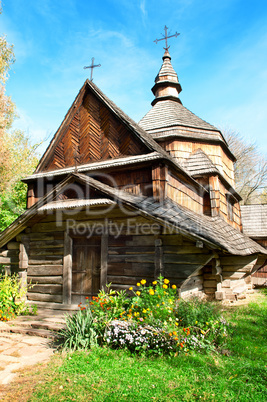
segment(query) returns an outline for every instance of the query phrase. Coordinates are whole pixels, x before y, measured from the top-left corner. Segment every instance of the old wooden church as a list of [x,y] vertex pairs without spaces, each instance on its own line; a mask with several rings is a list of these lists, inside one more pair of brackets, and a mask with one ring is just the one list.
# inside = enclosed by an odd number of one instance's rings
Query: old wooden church
[[185,107],[180,100],[181,85],[171,63],[171,58],[167,48],[163,57],[163,62],[152,89],[154,96],[151,109],[137,124],[103,94],[91,80],[85,82],[40,161],[36,171],[24,180],[28,187],[27,210],[0,235],[0,261],[10,272],[19,272],[20,276],[35,286],[28,291],[28,300],[52,306],[56,304],[73,305],[97,293],[99,289],[111,282],[114,289],[127,289],[144,277],[149,283],[161,274],[177,285],[181,296],[205,294],[218,299],[234,299],[251,286],[251,274],[265,263],[267,250],[243,234],[239,202],[241,196],[235,191],[234,170],[233,165],[235,160],[220,130],[199,118]]

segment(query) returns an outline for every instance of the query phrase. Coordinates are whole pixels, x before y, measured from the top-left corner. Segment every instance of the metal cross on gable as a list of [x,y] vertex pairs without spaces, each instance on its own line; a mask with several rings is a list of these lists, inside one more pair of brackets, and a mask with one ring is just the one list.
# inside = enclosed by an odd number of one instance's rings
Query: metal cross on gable
[[84,66],[84,69],[90,68],[91,70],[91,76],[90,81],[93,81],[93,69],[96,67],[101,67],[101,64],[95,65],[94,64],[94,59],[95,61],[94,57],[90,60],[92,60],[92,62],[90,66]]
[[168,50],[170,46],[168,46],[167,38],[168,39],[174,37],[179,37],[177,36],[181,34],[176,32],[174,35],[169,35],[168,37],[167,32],[168,29],[166,25],[165,26],[164,28],[165,32],[165,37],[163,34],[163,38],[159,39],[156,39],[154,42],[157,44],[159,41],[164,40],[165,40],[166,47],[162,48],[166,50],[166,51]]

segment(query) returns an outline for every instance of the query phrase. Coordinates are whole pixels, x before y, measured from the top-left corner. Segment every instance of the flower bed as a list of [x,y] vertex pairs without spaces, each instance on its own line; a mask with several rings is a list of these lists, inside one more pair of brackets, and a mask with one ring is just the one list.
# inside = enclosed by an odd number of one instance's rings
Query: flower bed
[[[192,350],[204,351],[209,350],[215,350],[222,346],[228,334],[228,326],[218,310],[215,304],[194,298],[188,301],[178,298],[176,286],[166,278],[160,277],[150,284],[144,279],[137,283],[136,291],[130,286],[131,293],[130,297],[125,291],[115,292],[108,287],[107,291],[100,291],[97,297],[93,297],[85,306],[79,305],[82,314],[87,317],[86,313],[89,309],[92,318],[90,327],[87,331],[95,334],[94,344],[105,345],[114,348],[126,348],[134,353],[175,354],[188,353]],[[65,345],[69,344],[65,336]],[[77,326],[73,325],[73,333]],[[72,334],[72,339],[76,338]]]

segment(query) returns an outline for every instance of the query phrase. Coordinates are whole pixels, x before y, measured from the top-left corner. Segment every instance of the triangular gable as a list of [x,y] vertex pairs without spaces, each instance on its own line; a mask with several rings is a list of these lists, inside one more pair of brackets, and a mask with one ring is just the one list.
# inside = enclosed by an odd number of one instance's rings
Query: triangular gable
[[93,84],[89,81],[86,81],[68,112],[64,120],[55,135],[42,158],[35,172],[47,171],[79,165],[94,162],[134,155],[141,155],[154,150],[151,142],[141,136],[126,122],[131,120],[118,108]]

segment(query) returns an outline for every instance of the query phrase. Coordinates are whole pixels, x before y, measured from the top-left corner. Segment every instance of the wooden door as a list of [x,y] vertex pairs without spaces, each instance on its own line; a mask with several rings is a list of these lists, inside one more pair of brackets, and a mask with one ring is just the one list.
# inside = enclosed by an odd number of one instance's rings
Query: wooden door
[[73,239],[72,268],[72,279],[71,302],[73,304],[79,304],[80,302],[84,303],[86,297],[91,297],[97,294],[100,288],[101,245],[100,237],[95,236],[88,239],[79,237]]

